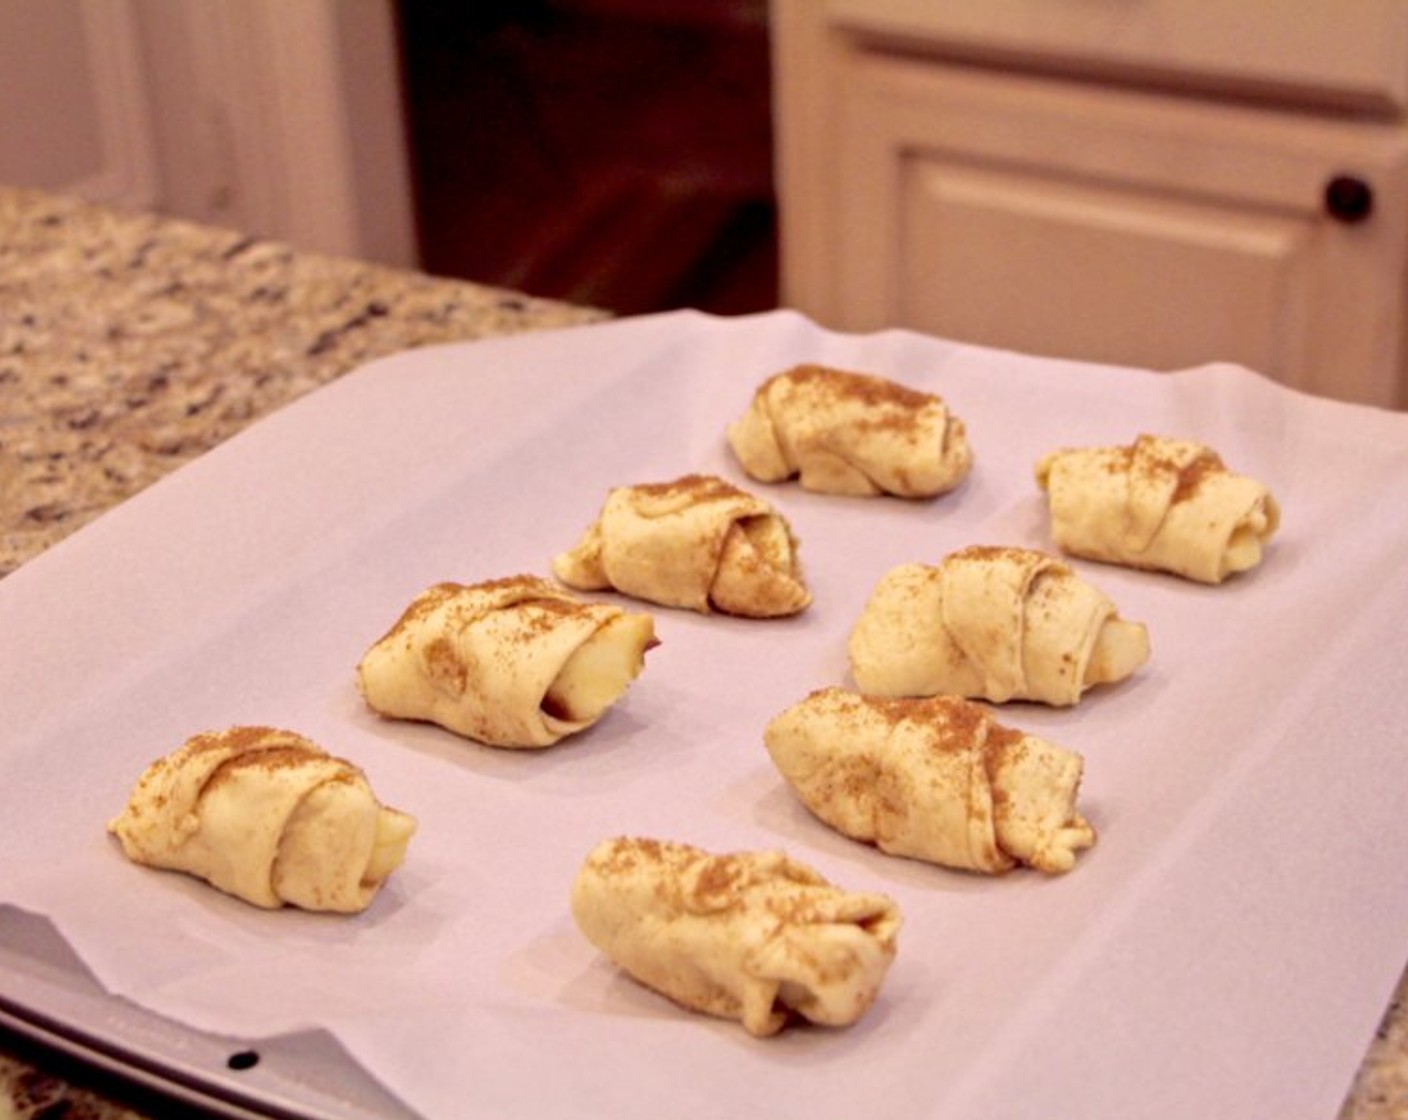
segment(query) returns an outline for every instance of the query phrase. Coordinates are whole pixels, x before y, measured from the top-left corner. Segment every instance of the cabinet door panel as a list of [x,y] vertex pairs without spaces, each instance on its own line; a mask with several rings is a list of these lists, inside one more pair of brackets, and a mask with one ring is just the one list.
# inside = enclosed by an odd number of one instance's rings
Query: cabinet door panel
[[[835,161],[828,170],[831,268],[811,282],[801,308],[847,330],[902,325],[1021,350],[1166,368],[1217,360],[1238,360],[1288,384],[1330,396],[1395,406],[1405,403],[1401,322],[1408,233],[1408,136],[1394,124],[1297,115],[864,54],[848,60],[834,127]],[[1346,173],[1361,177],[1375,194],[1368,219],[1350,224],[1327,216],[1322,195],[1329,180]],[[788,196],[803,212],[810,203],[796,189]]]
[[1307,255],[1313,251],[1312,227],[1300,216],[1241,212],[1109,187],[1092,187],[1043,176],[974,168],[927,158],[909,160],[901,174],[900,318],[932,333],[1035,352],[1082,355],[1093,360],[1174,367],[1196,364],[1211,352],[1256,368],[1278,368],[1295,381],[1303,377]]

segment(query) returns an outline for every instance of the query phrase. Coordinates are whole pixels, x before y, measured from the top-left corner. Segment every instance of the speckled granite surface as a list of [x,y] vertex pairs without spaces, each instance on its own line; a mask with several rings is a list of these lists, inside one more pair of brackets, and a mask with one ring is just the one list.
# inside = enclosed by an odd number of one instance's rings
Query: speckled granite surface
[[99,514],[276,407],[376,357],[414,346],[585,322],[601,313],[459,282],[296,253],[284,245],[154,217],[122,215],[46,196],[0,189],[0,576]]
[[[465,283],[302,254],[279,244],[153,216],[120,214],[48,195],[0,188],[0,578],[106,510],[281,405],[376,357],[418,345],[572,325],[601,317],[599,313]],[[142,1115],[87,1089],[82,1070],[50,1059],[27,1060],[0,1033],[0,1117],[129,1120]],[[1341,1120],[1408,1120],[1408,986],[1401,983],[1341,1114]]]

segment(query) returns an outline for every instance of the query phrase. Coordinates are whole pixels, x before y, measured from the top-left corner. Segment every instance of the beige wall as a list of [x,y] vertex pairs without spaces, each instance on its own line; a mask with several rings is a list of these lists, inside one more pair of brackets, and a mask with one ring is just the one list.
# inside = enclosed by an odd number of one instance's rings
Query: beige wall
[[288,240],[308,249],[399,264],[415,264],[413,212],[400,100],[394,13],[388,0],[6,0],[0,4],[0,181],[65,191],[100,201],[173,214]]

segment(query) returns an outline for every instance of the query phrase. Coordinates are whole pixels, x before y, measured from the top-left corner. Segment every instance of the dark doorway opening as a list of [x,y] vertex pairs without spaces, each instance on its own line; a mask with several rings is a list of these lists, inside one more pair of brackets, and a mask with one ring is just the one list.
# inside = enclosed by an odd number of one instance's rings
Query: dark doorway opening
[[773,181],[767,0],[475,0],[471,3],[401,0],[399,10],[421,259],[425,270],[632,315],[686,306],[729,315],[777,306],[776,202]]

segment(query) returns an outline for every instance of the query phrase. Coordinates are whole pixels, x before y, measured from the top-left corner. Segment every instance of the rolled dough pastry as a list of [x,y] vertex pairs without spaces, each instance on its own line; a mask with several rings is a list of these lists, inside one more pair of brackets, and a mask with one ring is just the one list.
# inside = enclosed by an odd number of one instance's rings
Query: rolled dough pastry
[[574,548],[554,558],[553,571],[566,585],[585,590],[614,590],[646,601],[708,613],[712,610],[747,617],[767,618],[797,614],[812,602],[797,557],[798,544],[787,521],[766,502],[715,476],[688,475],[670,482],[611,489],[599,516]]
[[170,755],[153,762],[140,777],[124,810],[107,825],[129,858],[141,864],[186,872],[257,906],[275,909],[286,904],[309,910],[347,912],[364,911],[392,871],[401,864],[417,823],[412,816],[379,804],[361,770],[295,733],[263,727],[239,727],[194,736]]
[[646,650],[655,643],[653,620],[649,614],[629,613],[612,604],[584,602],[547,579],[523,575],[471,585],[444,583],[429,588],[412,602],[391,630],[368,650],[356,669],[359,687],[368,704],[385,717],[431,721],[458,734],[493,746],[531,748],[549,746],[596,723],[623,694],[642,668]]
[[941,398],[875,376],[808,364],[775,375],[759,386],[745,414],[727,428],[728,441],[748,475],[762,482],[777,482],[796,476],[805,489],[833,494],[856,495],[890,494],[910,498],[928,498],[951,490],[968,474],[973,458],[962,421],[953,416]]
[[876,845],[883,851],[960,869],[999,874],[1020,863],[1053,875],[1072,869],[1077,851],[1094,845],[1096,832],[1074,807],[1084,765],[1080,755],[997,723],[981,705],[954,696],[886,700],[833,688],[816,692],[772,720],[765,730],[765,744],[777,767],[815,816],[847,836]]
[[1112,601],[1057,558],[1035,550],[974,546],[949,555],[936,566],[905,564],[891,570],[878,582],[849,638],[852,675],[861,692],[879,696],[924,696],[947,694],[998,701],[1033,700],[1056,706],[1074,705],[1094,684],[1124,680],[1149,658],[1149,643],[1145,626],[1120,619]]
[[858,1020],[872,1004],[895,954],[901,918],[895,903],[884,895],[851,893],[832,886],[815,871],[775,851],[714,855],[689,845],[647,839],[618,838],[602,842],[586,857],[571,890],[571,912],[588,940],[635,979],[689,1009],[739,1021],[754,1036],[775,1035],[793,1014],[820,1025],[847,1026]]
[[1036,482],[1048,494],[1054,541],[1065,553],[1131,567],[1168,572],[1213,585],[1261,563],[1265,546],[1280,524],[1280,507],[1265,485],[1227,469],[1216,452],[1200,443],[1141,434],[1130,446],[1056,450],[1037,463]]

